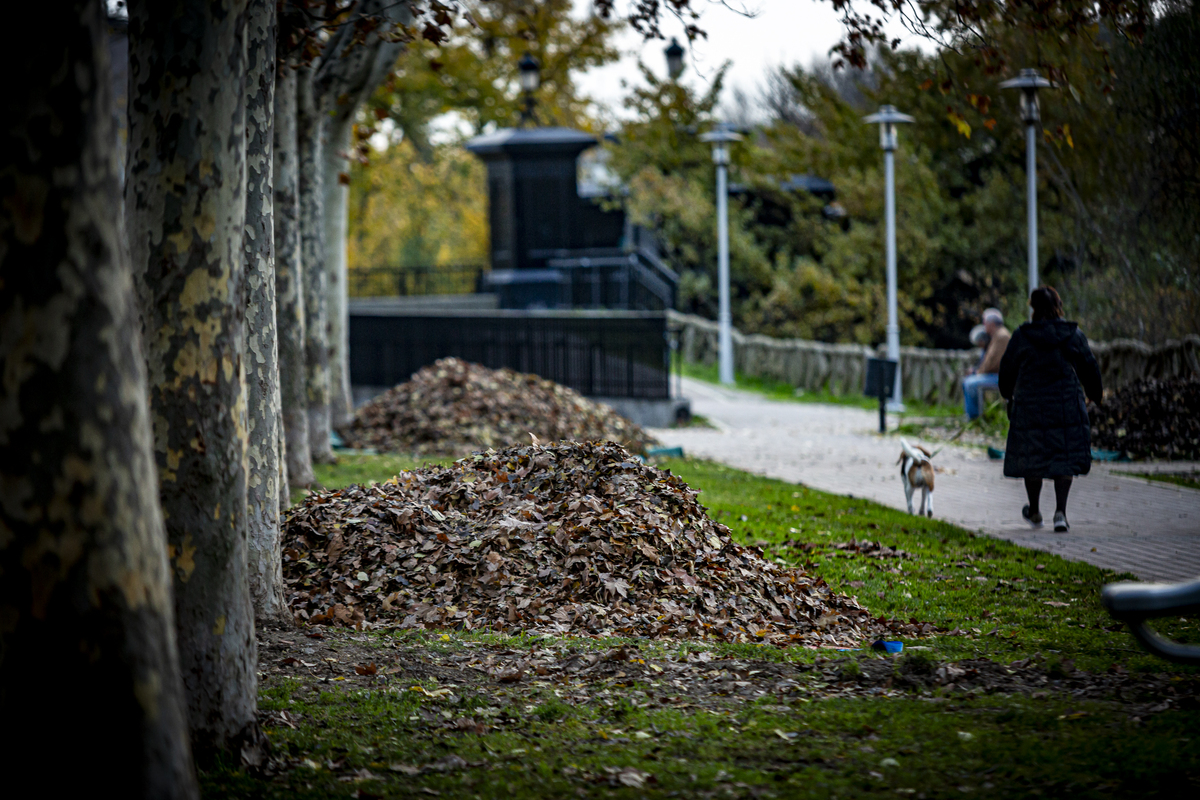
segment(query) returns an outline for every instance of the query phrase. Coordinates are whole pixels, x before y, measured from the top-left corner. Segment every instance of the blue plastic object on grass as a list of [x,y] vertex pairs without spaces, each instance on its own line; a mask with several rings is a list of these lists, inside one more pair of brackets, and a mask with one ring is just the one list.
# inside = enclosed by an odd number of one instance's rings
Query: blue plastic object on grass
[[987,454],[990,459],[996,460],[1003,459],[1005,455],[1005,451],[988,445],[987,450]]
[[648,458],[683,458],[683,447],[673,447],[647,448],[646,453]]
[[331,447],[336,448],[345,448],[345,442],[336,431],[331,430],[330,437]]
[[902,652],[903,648],[903,643],[899,641],[893,641],[877,640],[871,645],[872,649],[884,651],[889,654],[897,654]]

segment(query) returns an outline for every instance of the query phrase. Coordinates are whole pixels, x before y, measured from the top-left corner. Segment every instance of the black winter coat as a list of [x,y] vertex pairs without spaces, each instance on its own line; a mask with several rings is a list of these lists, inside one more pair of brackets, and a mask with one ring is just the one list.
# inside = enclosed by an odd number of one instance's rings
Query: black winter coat
[[1009,427],[1003,474],[1008,477],[1053,478],[1088,474],[1091,465],[1090,426],[1084,395],[1098,403],[1103,395],[1099,369],[1086,338],[1075,323],[1056,319],[1022,324],[1012,336],[1001,362],[999,374],[999,391],[1009,401]]

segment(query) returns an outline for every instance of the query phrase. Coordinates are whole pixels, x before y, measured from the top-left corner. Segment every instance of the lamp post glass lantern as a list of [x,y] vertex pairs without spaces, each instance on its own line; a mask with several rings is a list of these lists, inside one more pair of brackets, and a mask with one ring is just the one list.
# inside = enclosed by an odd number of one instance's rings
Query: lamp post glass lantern
[[673,37],[669,46],[665,48],[664,52],[667,62],[668,75],[673,80],[678,80],[684,69],[684,57],[685,53],[684,48],[680,45],[675,37]]
[[717,190],[718,266],[718,288],[719,292],[718,333],[719,380],[723,384],[734,385],[734,369],[731,332],[732,328],[730,296],[727,190],[727,169],[729,162],[729,143],[741,140],[742,136],[728,124],[720,123],[711,131],[701,135],[700,141],[713,143],[713,161],[716,166]]
[[520,121],[522,125],[534,121],[533,109],[536,101],[534,95],[540,84],[540,63],[527,51],[518,63],[519,75],[519,81],[523,94],[524,107],[522,111]]
[[885,155],[885,197],[887,308],[888,317],[886,330],[887,350],[887,359],[896,363],[893,395],[887,407],[895,413],[905,410],[902,400],[897,295],[897,281],[895,219],[894,152],[897,146],[897,124],[914,122],[913,117],[899,112],[894,106],[884,105],[875,113],[864,118],[865,122],[880,125],[880,145]]
[[1037,288],[1039,280],[1038,265],[1036,154],[1037,129],[1040,124],[1039,89],[1053,87],[1052,83],[1039,75],[1036,69],[1022,69],[1018,77],[1001,83],[1000,88],[1015,88],[1021,91],[1019,109],[1026,128],[1027,211],[1028,249],[1028,287],[1030,295]]

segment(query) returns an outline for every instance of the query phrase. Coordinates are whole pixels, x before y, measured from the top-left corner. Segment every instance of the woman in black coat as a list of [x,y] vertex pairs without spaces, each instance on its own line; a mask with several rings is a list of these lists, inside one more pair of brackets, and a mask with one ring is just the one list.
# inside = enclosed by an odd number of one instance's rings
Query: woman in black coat
[[1000,364],[999,387],[1002,396],[1009,400],[1009,428],[1003,475],[1024,479],[1029,502],[1021,514],[1033,527],[1042,527],[1039,499],[1044,477],[1054,479],[1056,501],[1054,531],[1069,531],[1065,506],[1074,475],[1087,475],[1091,466],[1090,425],[1084,395],[1099,404],[1103,388],[1099,370],[1086,338],[1074,322],[1064,321],[1061,298],[1052,287],[1039,287],[1030,296],[1034,321],[1021,325],[1013,335]]

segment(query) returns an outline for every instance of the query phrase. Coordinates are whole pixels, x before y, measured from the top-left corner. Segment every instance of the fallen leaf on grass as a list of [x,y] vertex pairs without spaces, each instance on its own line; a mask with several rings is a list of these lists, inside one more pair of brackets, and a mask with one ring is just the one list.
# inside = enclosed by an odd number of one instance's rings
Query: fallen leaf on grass
[[378,670],[376,664],[372,662],[366,665],[357,665],[354,667],[355,673],[361,676],[373,676],[377,674]]
[[1081,711],[1074,711],[1058,716],[1058,720],[1075,720],[1090,716],[1089,712]]
[[393,763],[387,768],[391,771],[408,775],[415,775],[419,774],[421,770],[420,767],[399,763]]
[[607,767],[606,770],[615,780],[618,784],[633,788],[643,788],[647,782],[654,783],[656,778],[650,773],[639,770],[633,767]]

